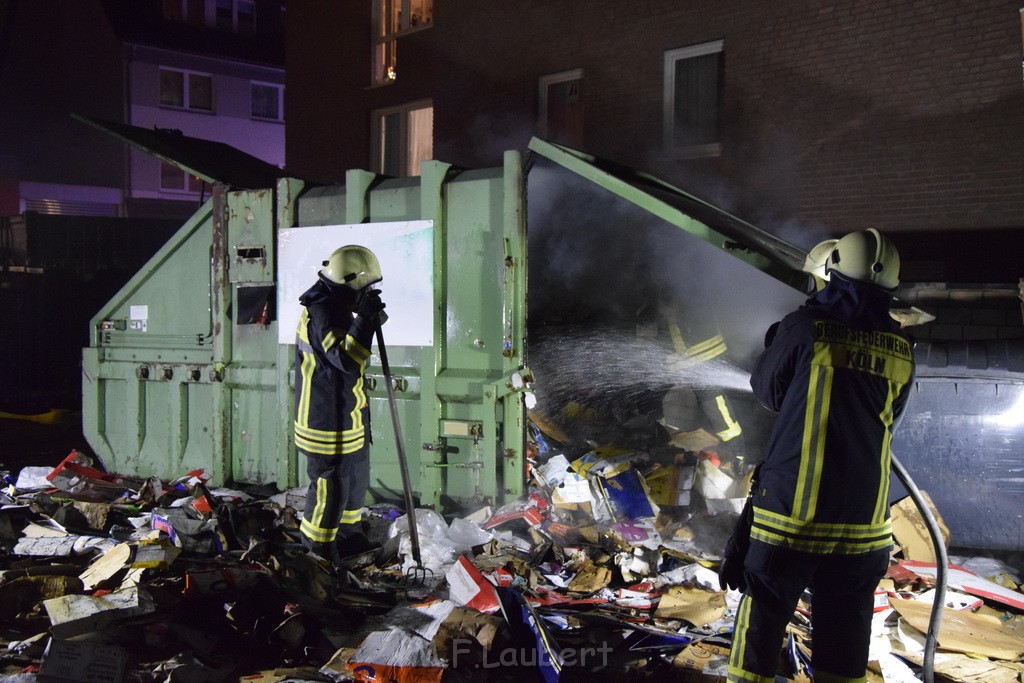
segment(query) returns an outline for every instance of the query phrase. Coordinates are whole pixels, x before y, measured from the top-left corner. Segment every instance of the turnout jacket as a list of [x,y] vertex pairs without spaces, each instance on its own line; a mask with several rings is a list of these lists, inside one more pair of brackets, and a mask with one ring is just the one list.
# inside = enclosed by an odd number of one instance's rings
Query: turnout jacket
[[303,307],[297,329],[294,436],[297,448],[305,453],[326,456],[343,455],[356,452],[365,446],[369,438],[369,410],[364,388],[364,370],[369,358],[374,328],[373,321],[354,315],[347,292],[332,292],[329,284],[319,281],[298,299]]
[[752,497],[753,511],[751,538],[772,545],[818,554],[861,554],[891,546],[888,494],[891,468],[891,441],[894,424],[904,412],[914,374],[912,346],[889,315],[890,294],[877,287],[847,280],[834,273],[827,287],[770,329],[765,351],[756,363],[750,382],[755,395],[765,406],[779,413]]

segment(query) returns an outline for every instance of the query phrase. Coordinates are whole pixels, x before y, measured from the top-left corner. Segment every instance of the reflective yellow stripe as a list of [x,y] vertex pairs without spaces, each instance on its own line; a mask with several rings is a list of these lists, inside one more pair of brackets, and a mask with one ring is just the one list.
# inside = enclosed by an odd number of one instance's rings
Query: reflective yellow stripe
[[823,462],[826,430],[829,414],[833,369],[816,363],[817,357],[817,344],[816,351],[811,367],[806,404],[800,465],[793,502],[793,516],[805,521],[813,518],[816,508]]
[[362,518],[362,508],[354,510],[344,510],[341,516],[341,524],[352,524],[360,522]]
[[806,536],[836,536],[841,535],[854,538],[864,538],[889,533],[891,529],[891,520],[885,520],[877,524],[810,522],[787,516],[754,506],[754,524],[772,528],[784,532]]
[[331,430],[319,430],[305,425],[295,424],[296,431],[310,438],[317,438],[323,440],[332,440],[337,441],[359,437],[363,436],[364,430],[362,427],[349,429],[341,431]]
[[673,346],[677,353],[689,360],[694,364],[711,359],[727,351],[727,347],[723,338],[720,334],[688,347],[676,322],[670,322],[668,327]]
[[328,530],[313,526],[312,524],[303,519],[300,525],[300,530],[303,535],[315,542],[325,543],[335,541],[337,534],[337,529]]
[[728,441],[738,436],[742,433],[742,429],[738,422],[733,419],[726,403],[724,395],[718,395],[715,399],[718,409],[726,425],[726,429],[717,432],[717,436],[723,441]]
[[329,542],[335,539],[337,532],[337,528],[329,529],[322,526],[324,513],[327,502],[327,481],[320,477],[316,482],[315,490],[316,502],[310,520],[303,518],[300,524],[300,532],[315,542]]
[[301,341],[308,345],[309,343],[307,328],[309,318],[307,309],[303,307],[301,312],[297,330],[297,334]]
[[811,523],[755,507],[751,537],[769,544],[810,552],[821,553],[858,554],[889,547],[891,543],[891,521],[887,519],[877,524],[857,524]]
[[350,419],[353,429],[362,430],[364,426],[363,419],[363,410],[367,403],[366,397],[363,387],[363,378],[361,373],[353,386],[354,407],[350,415]]
[[299,401],[296,418],[296,425],[308,423],[309,415],[312,380],[316,364],[315,357],[311,354],[303,353],[300,370],[302,380],[301,381],[302,386]]
[[296,434],[295,439],[295,443],[297,448],[305,452],[320,455],[326,455],[330,456],[339,455],[344,455],[356,452],[363,448],[365,444],[365,438],[360,438],[355,440],[342,442],[328,442],[312,441]]
[[891,447],[892,432],[891,428],[894,418],[893,404],[901,386],[890,380],[888,384],[888,391],[884,407],[879,416],[884,428],[883,439],[879,456],[880,464],[881,479],[872,521],[879,524],[884,520],[889,508],[888,500],[890,485]]
[[322,347],[325,352],[329,352],[332,347],[338,343],[338,339],[333,330],[329,330],[325,335],[321,343]]
[[345,337],[344,351],[348,355],[362,367],[370,356],[370,351],[360,343],[350,334]]
[[774,683],[774,676],[763,676],[743,669],[744,652],[746,644],[746,637],[749,626],[750,615],[753,599],[747,595],[743,595],[739,605],[734,627],[733,641],[728,664],[727,681],[739,682],[743,681],[757,683]]

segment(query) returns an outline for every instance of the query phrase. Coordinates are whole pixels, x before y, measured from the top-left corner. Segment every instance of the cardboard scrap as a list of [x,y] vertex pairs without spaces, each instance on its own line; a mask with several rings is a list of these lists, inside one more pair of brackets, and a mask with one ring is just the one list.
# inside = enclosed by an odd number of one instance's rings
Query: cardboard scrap
[[83,571],[80,576],[85,590],[91,590],[104,582],[108,581],[120,573],[128,569],[134,555],[134,547],[126,542],[118,545],[98,558]]
[[663,595],[655,612],[655,618],[676,619],[682,619],[698,627],[715,622],[723,617],[726,609],[725,592],[719,591],[708,591],[701,588],[686,586],[673,586]]
[[723,663],[727,663],[730,652],[729,648],[723,646],[707,643],[690,643],[672,661],[673,666],[683,670],[684,676],[683,681],[691,682],[724,680],[725,677],[706,673],[719,670]]
[[133,585],[101,596],[96,596],[72,594],[42,601],[51,623],[51,632],[55,638],[67,638],[97,630],[121,618],[155,612],[155,606],[152,599],[147,592]]
[[449,570],[446,575],[450,591],[450,599],[458,605],[464,605],[482,612],[495,612],[499,607],[494,585],[487,581],[466,556],[462,555],[459,559]]
[[679,433],[674,435],[671,440],[671,444],[688,451],[697,452],[716,445],[721,442],[716,436],[703,429],[698,429],[693,431]]
[[[938,646],[943,649],[968,654],[976,654],[995,659],[1017,661],[1024,653],[1024,639],[1001,628],[1000,620],[963,611],[943,610],[941,624],[938,636]],[[891,606],[908,623],[922,633],[927,633],[931,610],[931,605],[912,600],[889,599]]]
[[[947,587],[965,591],[973,595],[993,600],[1020,609],[1024,609],[1024,594],[1007,588],[981,577],[966,569],[955,565],[948,565],[947,570]],[[901,561],[899,565],[922,577],[937,578],[937,568],[935,564],[915,561]]]
[[124,648],[112,645],[56,639],[51,639],[48,649],[42,659],[39,672],[40,680],[73,682],[78,683],[119,683],[123,680],[128,660],[128,652]]
[[[931,538],[925,521],[912,498],[908,496],[896,502],[890,509],[893,535],[896,543],[902,548],[904,559],[926,562],[934,564],[937,560]],[[950,539],[950,533],[929,496],[925,491],[921,491],[922,497],[936,521],[945,546],[948,550]]]
[[[934,660],[934,672],[945,678],[962,683],[1017,683],[1024,678],[1024,664],[1017,662],[1003,662],[977,658],[962,654],[950,653],[936,653]],[[918,666],[923,667],[923,654],[919,652],[910,652],[894,650],[894,654]]]
[[660,466],[645,476],[645,480],[652,500],[656,505],[673,506],[687,506],[690,502],[690,495],[695,473],[695,467],[674,464]]
[[612,573],[609,568],[597,565],[588,560],[580,568],[568,585],[567,591],[577,593],[593,593],[598,591],[607,586],[611,581],[612,577]]
[[74,546],[78,536],[65,536],[61,537],[51,536],[27,536],[19,539],[12,552],[16,555],[43,557],[66,557],[74,554]]

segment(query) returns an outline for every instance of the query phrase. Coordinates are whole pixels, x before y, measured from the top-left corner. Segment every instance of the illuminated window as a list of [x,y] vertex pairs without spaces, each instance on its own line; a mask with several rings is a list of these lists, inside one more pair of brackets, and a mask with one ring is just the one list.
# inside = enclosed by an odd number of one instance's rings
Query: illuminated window
[[164,106],[205,111],[213,111],[213,81],[210,75],[172,69],[160,68],[160,104]]
[[373,23],[372,68],[371,81],[373,85],[385,84],[395,80],[397,75],[396,66],[396,39],[403,34],[433,25],[432,8],[433,0],[371,0],[372,4]]
[[162,190],[195,194],[200,193],[202,180],[196,176],[187,173],[175,165],[162,160],[160,170],[160,186]]
[[667,51],[664,58],[664,141],[667,148],[677,155],[689,157],[718,156],[721,152],[721,126],[723,107],[723,91],[724,41],[718,41]]
[[253,81],[251,85],[251,117],[256,118],[278,121],[283,121],[283,97],[284,87],[278,84],[262,83]]
[[579,148],[583,143],[583,129],[582,70],[578,69],[542,77],[539,82],[539,109],[538,132],[541,137],[562,144]]
[[414,103],[401,107],[374,111],[372,115],[374,136],[372,170],[378,173],[391,176],[418,176],[420,171],[420,162],[433,158],[433,108],[431,102],[427,101]]

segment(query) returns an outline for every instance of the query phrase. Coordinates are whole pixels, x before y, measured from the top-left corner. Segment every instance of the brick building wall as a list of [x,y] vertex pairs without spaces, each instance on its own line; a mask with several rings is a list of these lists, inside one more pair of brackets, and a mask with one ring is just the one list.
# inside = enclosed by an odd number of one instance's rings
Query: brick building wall
[[[433,27],[398,38],[397,78],[392,85],[370,88],[370,0],[341,3],[317,2],[291,4],[288,15],[288,168],[312,178],[339,182],[346,168],[366,168],[370,160],[370,111],[428,98],[434,102],[435,158],[470,167],[499,165],[502,150],[524,147],[536,130],[539,77],[572,69],[583,69],[584,150],[659,175],[760,225],[805,246],[817,236],[872,226],[885,230],[983,228],[1020,229],[1024,206],[1024,90],[1021,80],[1021,30],[1018,4],[1002,0],[862,1],[851,3],[662,0],[628,3],[617,0],[525,0],[514,3],[481,3],[476,0],[435,0]],[[677,160],[662,147],[662,62],[666,50],[723,39],[725,123],[721,156],[703,160]]]

